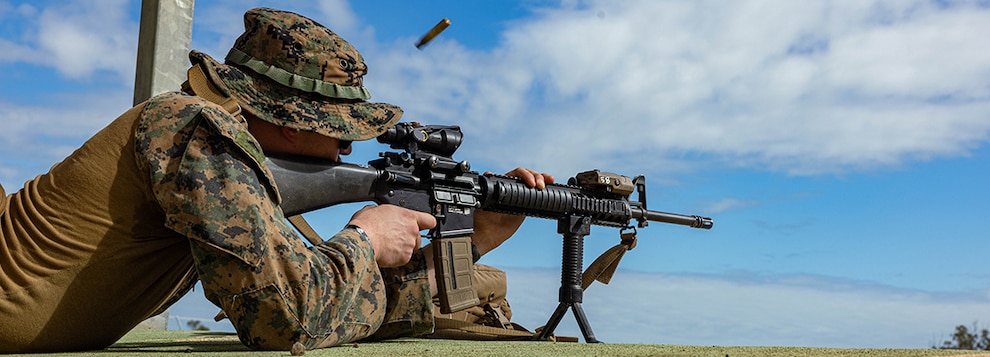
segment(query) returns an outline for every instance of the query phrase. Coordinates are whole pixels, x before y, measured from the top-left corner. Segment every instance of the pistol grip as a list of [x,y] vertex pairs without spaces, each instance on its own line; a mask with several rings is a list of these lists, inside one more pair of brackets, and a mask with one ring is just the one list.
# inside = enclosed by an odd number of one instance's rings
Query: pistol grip
[[473,281],[473,270],[472,243],[470,235],[461,237],[433,239],[432,244],[434,251],[434,263],[441,313],[450,313],[462,310],[473,306],[477,306],[480,302]]

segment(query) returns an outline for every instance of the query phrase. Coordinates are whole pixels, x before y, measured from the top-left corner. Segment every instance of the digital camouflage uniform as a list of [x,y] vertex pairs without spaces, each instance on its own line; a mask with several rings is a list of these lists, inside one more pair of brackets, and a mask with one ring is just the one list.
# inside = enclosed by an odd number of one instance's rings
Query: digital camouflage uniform
[[[379,273],[370,244],[350,229],[309,250],[286,222],[277,204],[278,195],[259,148],[242,125],[233,124],[229,115],[199,98],[174,95],[161,97],[147,105],[136,138],[140,166],[149,172],[155,196],[165,212],[166,226],[193,240],[192,251],[207,298],[222,308],[234,324],[243,342],[250,347],[271,349],[288,348],[287,342],[299,340],[310,348],[330,346],[367,337],[377,329],[384,317],[386,302],[383,277]],[[408,291],[394,293],[394,297],[425,306],[412,308],[423,314],[430,303],[424,263],[421,258],[416,260],[411,276],[399,279],[416,279],[420,283],[401,287]],[[198,111],[199,115],[190,118],[181,115]],[[154,118],[182,118],[165,121]],[[177,137],[191,140],[175,142]]]
[[[433,329],[432,306],[423,255],[419,250],[404,268],[378,269],[370,242],[354,229],[345,229],[321,244],[308,248],[282,217],[278,189],[264,163],[260,145],[249,133],[243,117],[201,97],[175,92],[159,95],[131,109],[95,135],[71,155],[0,204],[0,352],[81,350],[107,347],[142,320],[165,309],[189,289],[199,275],[206,297],[225,311],[245,345],[259,349],[288,349],[297,340],[309,348],[332,346],[365,338],[381,338],[428,333]],[[268,9],[255,9],[245,14],[245,31],[230,53],[227,66],[195,51],[190,55],[222,94],[233,96],[245,111],[270,122],[348,140],[361,140],[375,136],[400,118],[400,108],[386,104],[364,102],[369,97],[360,80],[367,68],[356,50],[329,30],[299,15]],[[297,89],[292,90],[255,77],[261,75]],[[258,63],[273,64],[265,70]]]

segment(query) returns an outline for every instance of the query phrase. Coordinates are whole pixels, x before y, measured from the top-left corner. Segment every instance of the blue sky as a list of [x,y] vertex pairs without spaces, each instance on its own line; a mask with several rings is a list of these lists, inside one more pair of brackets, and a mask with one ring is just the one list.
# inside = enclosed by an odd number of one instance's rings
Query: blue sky
[[[507,2],[316,1],[286,5],[273,1],[213,1],[196,3],[192,47],[221,59],[242,28],[241,13],[254,6],[273,6],[304,13],[343,35],[363,53],[371,68],[366,83],[376,100],[403,106],[406,120],[462,126],[467,139],[454,158],[471,161],[475,169],[503,172],[519,165],[544,170],[563,180],[577,172],[595,168],[630,175],[647,175],[650,209],[714,217],[716,224],[710,232],[656,223],[640,231],[638,247],[626,255],[613,284],[590,287],[584,305],[597,337],[607,342],[719,345],[790,345],[844,347],[927,347],[946,338],[956,324],[990,324],[990,274],[983,263],[990,247],[986,182],[990,179],[990,55],[984,35],[990,32],[990,5],[985,1],[533,1]],[[0,165],[0,181],[9,193],[53,165],[131,105],[140,3],[120,0],[30,1],[0,0]],[[543,325],[556,305],[560,241],[553,222],[531,218],[514,238],[481,262],[508,269],[515,320],[532,327]],[[172,310],[174,320],[211,317],[215,312],[196,290]],[[330,234],[344,224],[354,205],[310,214],[315,227]],[[618,232],[597,227],[586,242],[586,262],[618,241]],[[453,24],[426,48],[416,50],[415,41],[444,16]],[[359,143],[349,161],[362,164],[386,148],[374,143]],[[568,314],[557,332],[580,335]]]

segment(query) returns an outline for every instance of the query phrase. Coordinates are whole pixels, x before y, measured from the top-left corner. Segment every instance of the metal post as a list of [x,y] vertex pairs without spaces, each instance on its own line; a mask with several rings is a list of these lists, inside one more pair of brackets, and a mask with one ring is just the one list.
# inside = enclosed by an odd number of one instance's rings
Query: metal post
[[[194,0],[143,0],[142,2],[133,103],[135,105],[163,92],[178,90],[185,80],[191,41]],[[166,330],[168,323],[168,309],[161,314],[152,317],[138,325],[136,328]]]
[[153,96],[164,92],[178,90],[186,78],[186,71],[189,66],[188,57],[191,41],[194,0],[142,0],[134,95],[134,105],[140,103]]

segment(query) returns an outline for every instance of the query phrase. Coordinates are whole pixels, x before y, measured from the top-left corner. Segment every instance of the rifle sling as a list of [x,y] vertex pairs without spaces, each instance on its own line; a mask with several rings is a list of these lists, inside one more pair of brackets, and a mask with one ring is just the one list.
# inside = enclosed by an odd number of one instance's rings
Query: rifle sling
[[294,215],[286,218],[312,245],[317,245],[323,242],[322,238],[308,223],[303,217],[302,215]]
[[636,238],[635,233],[623,233],[621,242],[603,253],[591,263],[582,275],[582,289],[585,290],[596,280],[604,284],[608,284],[614,274],[621,259],[628,250],[632,250],[636,244]]
[[231,115],[235,117],[240,114],[241,108],[238,104],[235,99],[224,94],[210,81],[200,64],[197,63],[187,70],[187,80],[182,85],[182,91],[194,94],[209,101],[222,106]]

